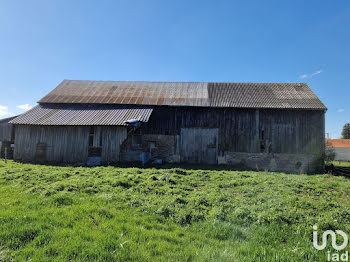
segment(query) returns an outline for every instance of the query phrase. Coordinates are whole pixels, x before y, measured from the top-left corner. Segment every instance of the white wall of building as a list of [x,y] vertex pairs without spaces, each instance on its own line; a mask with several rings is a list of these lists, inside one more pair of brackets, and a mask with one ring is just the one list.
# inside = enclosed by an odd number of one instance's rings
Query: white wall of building
[[335,156],[335,160],[338,161],[350,161],[350,147],[346,147],[340,148],[342,147],[336,147],[338,148],[334,148],[335,154],[336,154]]

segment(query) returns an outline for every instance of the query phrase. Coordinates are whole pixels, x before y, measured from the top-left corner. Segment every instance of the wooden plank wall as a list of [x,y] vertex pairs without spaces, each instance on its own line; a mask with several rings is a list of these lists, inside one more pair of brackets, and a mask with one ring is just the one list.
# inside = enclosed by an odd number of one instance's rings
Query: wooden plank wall
[[[187,128],[192,130],[196,128],[207,129],[216,129],[218,133],[217,149],[216,154],[223,157],[226,152],[267,153],[310,154],[315,155],[320,162],[324,151],[324,111],[286,110],[225,109],[215,108],[171,107],[155,107],[148,123],[143,124],[136,134],[148,135],[153,142],[156,135],[171,136],[178,142],[168,145],[172,148],[162,150],[168,152],[173,152],[177,155],[180,150],[181,130]],[[19,125],[14,128],[16,133],[15,150],[15,159],[27,161],[35,161],[36,152],[38,143],[47,143],[46,156],[48,162],[81,163],[86,162],[88,153],[88,146],[89,126],[82,127],[76,126],[69,127],[39,126],[27,126]],[[100,127],[102,134],[102,162],[108,163],[120,161],[120,146],[127,137],[127,131],[125,127],[114,127]],[[264,144],[264,150],[262,150],[261,144]]]
[[256,120],[255,110],[248,109],[244,110],[235,110],[210,108],[200,108],[180,107],[176,108],[172,107],[159,107],[154,109],[149,121],[147,124],[143,125],[139,132],[146,134],[181,135],[181,128],[219,128],[219,140],[218,142],[219,154],[224,151],[229,150],[247,152],[258,152],[258,135],[255,122]]
[[69,163],[82,163],[87,160],[89,127],[74,127],[52,126],[38,126],[16,125],[15,130],[16,134],[14,159],[24,161],[36,161],[40,162],[40,159],[36,159],[37,144],[42,143],[46,144],[46,162]]
[[109,163],[115,163],[120,161],[120,148],[122,143],[123,143],[127,136],[127,128],[125,127],[113,126],[109,127],[107,126],[102,128],[102,162]]
[[9,122],[1,122],[0,125],[0,141],[12,141],[12,133],[13,125],[8,123]]
[[278,110],[274,111],[270,110],[260,110],[259,117],[260,121],[259,126],[260,130],[264,130],[266,140],[271,143],[271,150],[268,152],[277,153],[286,153],[309,154],[318,154],[324,151],[324,142],[325,138],[324,131],[324,113],[320,111],[287,111]]
[[181,162],[196,163],[200,163],[217,164],[217,150],[218,132],[218,128],[182,128],[180,138],[181,142],[180,155]]
[[324,112],[313,110],[278,110],[232,109],[208,108],[172,107],[159,107],[154,110],[148,123],[143,125],[138,132],[144,134],[181,135],[181,128],[218,128],[219,132],[218,150],[220,155],[226,151],[235,152],[241,152],[258,153],[262,152],[261,147],[262,140],[271,147],[266,149],[271,153],[290,153],[319,154],[324,152]]
[[[42,159],[44,162],[63,163],[75,164],[78,163],[85,164],[88,157],[88,145],[90,126],[38,126],[16,125],[15,156],[15,160],[30,161],[42,162],[37,157],[37,147],[38,143],[42,143],[46,144],[46,159]],[[102,154],[101,158],[102,162],[118,162],[120,158],[120,145],[125,139],[127,134],[126,127],[98,127],[98,133],[94,142],[99,143],[100,132],[102,132]]]

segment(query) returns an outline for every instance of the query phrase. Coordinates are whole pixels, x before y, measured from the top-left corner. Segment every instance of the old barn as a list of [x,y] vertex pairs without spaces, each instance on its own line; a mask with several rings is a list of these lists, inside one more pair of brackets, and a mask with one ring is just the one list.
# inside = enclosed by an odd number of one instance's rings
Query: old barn
[[270,171],[301,172],[317,172],[322,170],[325,144],[325,106],[306,84],[294,83],[222,83],[200,82],[136,82],[64,80],[51,92],[40,100],[37,106],[9,122],[15,127],[15,140],[14,159],[20,161],[29,161],[49,163],[86,164],[107,164],[133,161],[171,163],[225,164]]

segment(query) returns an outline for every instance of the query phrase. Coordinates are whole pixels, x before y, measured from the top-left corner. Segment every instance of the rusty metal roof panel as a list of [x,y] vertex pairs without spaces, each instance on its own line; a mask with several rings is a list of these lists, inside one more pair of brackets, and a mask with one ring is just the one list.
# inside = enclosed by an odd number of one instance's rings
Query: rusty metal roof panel
[[90,81],[68,80],[64,80],[61,84],[46,96],[39,101],[39,103],[83,103],[92,104],[96,103],[101,104],[132,104],[155,105],[178,105],[189,106],[208,106],[207,83],[195,82],[151,82],[105,81]]
[[115,125],[126,126],[125,121],[132,119],[138,119],[143,122],[147,122],[154,108],[150,106],[113,105],[92,105],[94,106],[74,105],[50,104],[48,105],[39,105],[14,119],[10,123],[15,124],[38,125],[62,125],[66,126],[75,125]]
[[49,103],[114,104],[153,105],[181,106],[218,107],[257,108],[303,109],[313,109],[326,110],[324,105],[306,84],[294,83],[237,83],[191,82],[143,82],[121,81],[96,81],[64,80],[60,85],[38,102],[41,103]]
[[307,84],[291,83],[208,83],[208,89],[210,101],[210,106],[217,107],[251,108],[265,108],[288,109],[316,109],[323,110],[327,109],[324,105],[308,86]]

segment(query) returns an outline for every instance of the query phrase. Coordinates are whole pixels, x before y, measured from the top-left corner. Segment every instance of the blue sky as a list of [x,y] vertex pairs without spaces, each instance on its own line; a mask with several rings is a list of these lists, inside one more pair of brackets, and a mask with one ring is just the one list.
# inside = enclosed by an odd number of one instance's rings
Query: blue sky
[[293,1],[155,1],[151,0],[137,1],[87,1],[67,1],[63,0],[35,1],[0,0],[0,118],[23,112],[60,83],[64,79],[115,80],[262,82],[307,82],[328,108],[326,119],[326,130],[332,138],[338,138],[343,125],[350,120],[350,1],[315,1],[311,0]]

